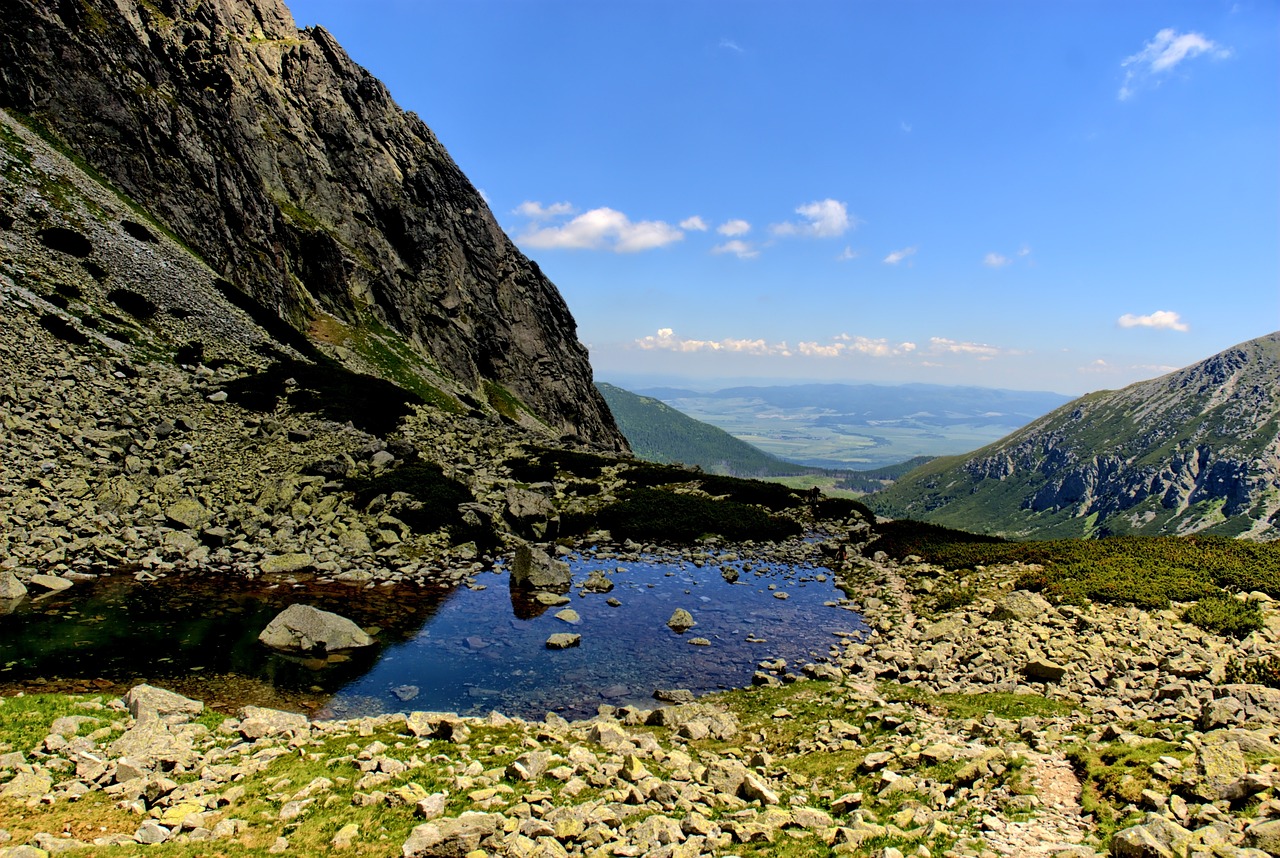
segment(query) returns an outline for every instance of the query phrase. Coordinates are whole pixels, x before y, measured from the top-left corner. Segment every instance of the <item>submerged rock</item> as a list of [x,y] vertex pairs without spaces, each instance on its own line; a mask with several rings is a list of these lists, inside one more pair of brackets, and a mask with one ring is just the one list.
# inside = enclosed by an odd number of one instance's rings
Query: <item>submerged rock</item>
[[558,633],[550,636],[546,642],[546,648],[556,650],[579,646],[581,641],[581,635],[570,633]]
[[322,648],[325,652],[370,646],[375,641],[350,619],[311,606],[296,604],[290,606],[276,616],[260,634],[259,639],[263,644],[276,649],[310,651]]

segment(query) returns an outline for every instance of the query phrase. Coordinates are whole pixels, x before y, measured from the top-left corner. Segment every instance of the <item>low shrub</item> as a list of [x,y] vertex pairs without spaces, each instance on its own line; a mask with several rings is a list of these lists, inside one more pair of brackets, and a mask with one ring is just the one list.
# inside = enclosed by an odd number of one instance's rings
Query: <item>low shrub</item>
[[563,515],[561,519],[561,532],[569,535],[585,533],[598,528],[608,529],[614,538],[689,545],[705,535],[717,535],[735,541],[748,540],[775,541],[798,535],[801,531],[800,525],[791,519],[771,515],[759,507],[738,502],[648,488],[637,488],[619,501],[604,507],[594,514]]
[[1273,688],[1280,689],[1280,654],[1263,659],[1238,661],[1234,657],[1229,659],[1225,669],[1225,683],[1230,684],[1258,684]]
[[1226,593],[1216,593],[1202,598],[1183,612],[1182,619],[1202,629],[1221,635],[1241,639],[1264,626],[1260,605],[1252,600],[1239,600]]

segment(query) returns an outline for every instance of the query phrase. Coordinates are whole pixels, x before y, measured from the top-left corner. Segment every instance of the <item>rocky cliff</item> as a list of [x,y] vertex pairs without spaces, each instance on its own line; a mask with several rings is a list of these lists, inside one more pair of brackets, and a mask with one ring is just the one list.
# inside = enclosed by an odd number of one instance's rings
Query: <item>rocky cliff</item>
[[1188,368],[1116,391],[1103,391],[1082,397],[1000,441],[966,457],[942,458],[912,472],[887,491],[874,496],[878,511],[897,517],[913,517],[961,528],[1020,536],[1092,536],[1130,532],[1147,534],[1205,532],[1264,539],[1280,538],[1280,331],[1236,346]]
[[58,0],[9,0],[0,19],[0,106],[19,112],[148,209],[228,281],[346,363],[432,395],[438,392],[552,434],[572,434],[609,447],[626,448],[605,404],[593,386],[586,350],[576,339],[574,321],[554,285],[505,236],[482,199],[422,120],[399,109],[384,86],[352,61],[324,28],[298,29],[280,0]]

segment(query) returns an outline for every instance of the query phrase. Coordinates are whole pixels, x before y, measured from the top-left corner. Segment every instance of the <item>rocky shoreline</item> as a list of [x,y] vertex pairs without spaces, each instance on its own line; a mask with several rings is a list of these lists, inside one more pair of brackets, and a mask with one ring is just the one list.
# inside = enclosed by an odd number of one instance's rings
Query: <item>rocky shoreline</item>
[[[122,700],[76,699],[77,718],[60,717],[34,746],[0,754],[0,802],[46,819],[98,792],[129,822],[124,829],[82,838],[20,822],[5,825],[16,842],[0,855],[30,857],[83,844],[219,840],[219,849],[261,847],[299,851],[369,844],[373,854],[710,856],[771,854],[1095,856],[1112,828],[1109,850],[1115,856],[1258,856],[1275,853],[1280,843],[1280,692],[1260,686],[1221,685],[1226,659],[1253,651],[1273,653],[1280,638],[1280,616],[1268,605],[1266,627],[1239,643],[1217,638],[1179,621],[1176,614],[1099,606],[1055,608],[1011,587],[1019,568],[992,568],[973,573],[974,603],[928,618],[912,609],[937,581],[938,569],[860,558],[844,571],[843,582],[873,630],[837,639],[824,662],[796,667],[763,662],[758,687],[650,710],[604,706],[593,720],[569,723],[552,714],[541,722],[417,713],[344,721],[310,721],[304,716],[247,706],[237,717],[196,720],[200,705],[142,687]],[[1101,759],[1143,759],[1112,782],[1080,769],[1087,752]],[[401,842],[383,843],[368,821],[368,808],[383,809],[406,833]],[[1123,824],[1099,817],[1099,786],[1122,799]],[[315,769],[304,783],[293,766]]]

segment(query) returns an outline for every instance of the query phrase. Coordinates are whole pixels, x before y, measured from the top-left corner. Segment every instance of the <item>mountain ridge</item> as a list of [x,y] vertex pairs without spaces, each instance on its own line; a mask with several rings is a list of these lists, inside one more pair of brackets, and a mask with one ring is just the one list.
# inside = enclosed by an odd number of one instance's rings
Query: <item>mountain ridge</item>
[[101,0],[59,4],[13,0],[0,23],[0,105],[32,118],[128,195],[141,201],[234,286],[348,363],[359,357],[350,346],[372,332],[391,331],[419,358],[406,370],[471,406],[483,403],[528,426],[621,449],[625,444],[592,381],[586,348],[577,340],[574,320],[554,285],[506,237],[483,200],[424,122],[396,106],[385,86],[353,61],[322,26],[299,30],[280,0],[208,0],[193,7],[168,0],[112,3]]
[[913,517],[945,525],[1007,535],[1040,537],[1097,536],[1113,533],[1211,533],[1267,539],[1280,537],[1280,396],[1280,336],[1277,332],[1240,344],[1186,368],[1115,391],[1098,391],[1079,398],[1003,439],[966,456],[945,457],[921,467],[871,499],[879,512],[896,517]]

